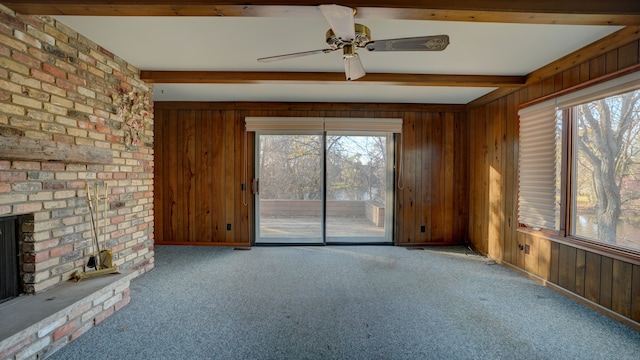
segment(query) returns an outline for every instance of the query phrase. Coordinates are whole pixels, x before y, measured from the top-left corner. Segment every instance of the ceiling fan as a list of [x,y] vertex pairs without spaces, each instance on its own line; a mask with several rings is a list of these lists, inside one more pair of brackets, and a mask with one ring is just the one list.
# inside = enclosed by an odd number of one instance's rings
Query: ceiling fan
[[449,45],[449,35],[440,35],[380,40],[372,41],[369,28],[361,24],[355,24],[356,9],[339,5],[319,5],[318,7],[331,27],[326,34],[326,42],[329,48],[260,58],[259,62],[269,62],[323,53],[329,53],[342,49],[343,55],[346,79],[355,80],[362,77],[366,74],[355,48],[365,48],[370,51],[442,51]]

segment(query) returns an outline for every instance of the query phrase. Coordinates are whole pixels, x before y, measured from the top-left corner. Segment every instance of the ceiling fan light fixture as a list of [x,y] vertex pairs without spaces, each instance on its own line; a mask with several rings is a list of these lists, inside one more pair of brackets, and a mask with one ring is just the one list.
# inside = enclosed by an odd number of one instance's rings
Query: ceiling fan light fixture
[[344,64],[346,80],[351,81],[356,80],[362,77],[366,74],[360,59],[356,52],[351,56],[344,56],[343,60]]

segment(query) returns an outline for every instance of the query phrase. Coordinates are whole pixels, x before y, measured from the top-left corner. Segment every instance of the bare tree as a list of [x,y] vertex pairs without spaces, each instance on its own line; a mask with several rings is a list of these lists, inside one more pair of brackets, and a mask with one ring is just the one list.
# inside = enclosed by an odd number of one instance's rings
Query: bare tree
[[[579,154],[578,159],[583,170],[583,176],[590,175],[596,200],[595,207],[595,213],[599,240],[608,243],[616,243],[617,235],[617,226],[621,213],[623,203],[636,200],[636,197],[621,197],[624,180],[633,174],[635,160],[638,158],[640,147],[638,136],[640,131],[640,90],[639,90],[577,106],[578,133],[577,138]],[[584,178],[577,181],[585,182]]]

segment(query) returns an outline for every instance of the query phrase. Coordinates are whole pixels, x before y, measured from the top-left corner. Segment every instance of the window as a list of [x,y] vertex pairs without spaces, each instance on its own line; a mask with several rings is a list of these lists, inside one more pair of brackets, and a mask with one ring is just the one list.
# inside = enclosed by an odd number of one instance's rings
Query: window
[[520,223],[532,228],[552,230],[563,236],[589,243],[594,243],[625,250],[640,251],[640,73],[635,73],[520,110],[520,161],[518,206]]

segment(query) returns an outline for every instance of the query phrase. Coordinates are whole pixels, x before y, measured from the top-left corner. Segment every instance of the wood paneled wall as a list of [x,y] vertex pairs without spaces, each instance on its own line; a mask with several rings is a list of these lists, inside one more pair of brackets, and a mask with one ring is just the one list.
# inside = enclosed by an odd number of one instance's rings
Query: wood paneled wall
[[[244,123],[234,117],[232,112],[210,110],[178,109],[167,109],[156,106],[155,113],[158,120],[155,124],[155,132],[157,139],[155,146],[155,220],[157,224],[155,238],[157,244],[197,244],[202,243],[232,245],[248,245],[250,230],[248,220],[251,209],[249,205],[244,205],[244,190],[240,187],[244,182]],[[232,229],[227,229],[228,223]]]
[[[395,243],[400,245],[459,244],[467,241],[468,211],[468,141],[469,135],[464,108],[460,106],[436,106],[393,104],[288,104],[228,103],[155,103],[156,165],[155,184],[156,244],[251,245],[252,237],[253,196],[248,195],[248,207],[243,204],[245,194],[241,187],[244,182],[244,120],[246,116],[403,118],[403,145],[398,141],[403,153],[403,190],[396,189]],[[249,180],[253,174],[253,150],[249,150]],[[227,224],[231,224],[232,230],[226,231]],[[252,145],[253,139],[250,135],[248,142]]]
[[[469,105],[468,117],[470,130],[470,160],[469,231],[470,243],[479,251],[497,260],[511,265],[549,281],[557,286],[636,322],[640,322],[640,267],[627,262],[546,238],[517,232],[518,108],[521,104],[552,95],[610,74],[637,66],[640,62],[640,27],[630,27],[562,59],[531,74],[529,84],[521,90],[502,96],[487,97]],[[519,248],[519,244],[528,245],[531,253],[527,254]]]

